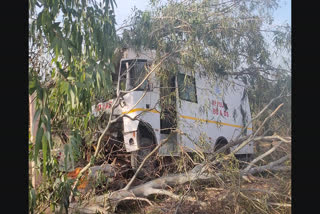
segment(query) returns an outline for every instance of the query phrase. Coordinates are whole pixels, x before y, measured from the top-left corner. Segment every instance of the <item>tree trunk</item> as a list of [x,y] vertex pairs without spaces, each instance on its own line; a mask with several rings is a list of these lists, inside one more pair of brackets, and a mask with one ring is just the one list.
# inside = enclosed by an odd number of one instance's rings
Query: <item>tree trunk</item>
[[[36,102],[36,92],[35,92],[31,95],[29,95],[29,126],[30,140],[35,146],[35,144],[37,129],[39,122],[39,117],[35,122],[35,124],[33,124],[33,121],[36,109],[35,110]],[[35,168],[35,161],[33,160],[29,160],[29,166],[31,169],[31,177],[32,185],[35,189],[39,184],[39,174]]]

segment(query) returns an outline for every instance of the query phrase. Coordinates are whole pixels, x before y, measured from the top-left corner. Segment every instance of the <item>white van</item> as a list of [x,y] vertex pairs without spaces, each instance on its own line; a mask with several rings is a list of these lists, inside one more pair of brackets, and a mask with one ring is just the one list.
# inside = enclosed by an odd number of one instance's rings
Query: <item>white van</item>
[[[181,71],[176,75],[170,77],[165,81],[161,81],[154,73],[136,90],[126,94],[122,97],[120,105],[115,109],[114,114],[117,115],[126,114],[117,123],[112,125],[108,133],[111,139],[118,141],[124,142],[126,151],[136,155],[144,156],[150,152],[153,145],[157,145],[161,140],[167,138],[170,134],[170,140],[159,149],[158,155],[165,156],[178,156],[182,150],[189,152],[197,150],[208,153],[217,150],[239,135],[242,130],[251,119],[251,116],[246,89],[240,81],[232,80],[214,81],[202,72],[195,72],[195,76],[185,72]],[[138,54],[130,49],[125,52],[124,57],[121,59],[118,77],[114,77],[115,83],[119,77],[122,90],[129,90],[135,88],[146,75],[146,66],[152,66],[152,52],[146,52],[143,54]],[[92,114],[99,117],[103,112],[110,115],[110,107],[114,99],[92,105]],[[235,154],[239,156],[250,156],[253,152],[253,145],[250,143]],[[251,134],[252,130],[251,124],[244,133]],[[172,132],[172,130],[180,130],[177,132]]]

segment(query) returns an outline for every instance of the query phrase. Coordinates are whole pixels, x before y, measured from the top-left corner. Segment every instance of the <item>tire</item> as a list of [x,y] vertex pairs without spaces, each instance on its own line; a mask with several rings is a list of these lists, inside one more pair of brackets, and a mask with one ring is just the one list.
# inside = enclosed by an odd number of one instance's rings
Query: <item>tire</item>
[[[152,139],[146,138],[141,138],[139,143],[140,147],[140,149],[131,153],[131,167],[135,170],[137,170],[142,162],[148,154],[152,152],[155,147],[155,144],[154,144]],[[138,175],[139,178],[143,177],[148,176],[154,172],[156,167],[155,168],[155,163],[154,158],[155,154],[148,158],[148,159],[145,163],[140,172]]]
[[[216,141],[216,143],[214,149],[215,152],[219,150],[221,148],[228,144],[228,140],[227,142],[226,138],[222,137],[219,137]],[[229,148],[223,152],[225,153],[223,154],[230,154],[231,150],[230,152],[230,148]]]
[[[216,141],[214,148],[214,152],[218,151],[221,148],[228,144],[228,143],[227,139],[223,137],[219,137]],[[222,163],[217,163],[214,165],[216,169],[220,169],[224,167],[223,166]],[[230,148],[229,148],[222,153],[218,153],[218,155],[222,154],[226,155],[230,154]]]

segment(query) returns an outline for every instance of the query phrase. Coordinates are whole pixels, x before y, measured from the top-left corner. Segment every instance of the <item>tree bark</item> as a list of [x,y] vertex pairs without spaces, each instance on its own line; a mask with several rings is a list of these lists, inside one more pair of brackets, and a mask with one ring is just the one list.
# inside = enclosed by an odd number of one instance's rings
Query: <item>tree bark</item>
[[[32,143],[34,147],[35,145],[35,139],[38,127],[39,122],[39,118],[38,117],[33,124],[34,120],[36,101],[36,92],[35,92],[31,95],[29,95],[29,126],[30,140]],[[35,188],[39,185],[40,177],[39,178],[40,175],[35,168],[35,161],[33,160],[29,160],[29,166],[31,169],[31,178],[32,186]]]

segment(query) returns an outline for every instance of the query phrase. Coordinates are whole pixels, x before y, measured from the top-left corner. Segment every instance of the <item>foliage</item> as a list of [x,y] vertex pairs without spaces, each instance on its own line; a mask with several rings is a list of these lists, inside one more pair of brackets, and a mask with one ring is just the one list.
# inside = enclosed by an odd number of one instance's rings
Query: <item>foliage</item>
[[[156,60],[166,53],[170,53],[172,57],[166,60],[158,69],[158,75],[162,80],[165,73],[174,73],[182,69],[188,71],[192,74],[198,72],[213,79],[218,79],[230,80],[230,77],[241,80],[247,87],[253,113],[259,112],[270,100],[277,95],[286,87],[286,94],[290,93],[291,70],[290,65],[291,41],[291,30],[289,26],[278,26],[272,29],[268,29],[272,21],[272,12],[278,5],[277,0],[271,1],[267,0],[257,1],[246,0],[234,1],[197,0],[175,1],[168,1],[167,5],[155,0],[151,2],[151,9],[144,11],[136,10],[131,20],[131,26],[123,31],[122,46],[134,48],[138,50],[147,48],[156,50],[157,56]],[[279,112],[283,127],[290,127],[290,112],[291,104],[288,96],[277,101],[286,103],[285,107]],[[279,66],[274,65],[273,53],[277,53],[276,57],[287,56]],[[229,80],[224,86],[228,87],[232,85]],[[266,35],[272,38],[269,42]]]
[[[37,203],[30,204],[32,208],[39,206],[39,202],[51,202],[60,200],[51,198],[64,196],[67,201],[70,194],[70,181],[66,180],[57,170],[58,164],[51,164],[57,160],[52,153],[55,146],[51,135],[66,136],[64,140],[65,160],[73,163],[81,157],[81,146],[84,138],[90,141],[94,122],[94,118],[90,115],[91,103],[100,97],[108,97],[112,88],[111,75],[114,71],[114,67],[111,61],[117,42],[117,38],[115,29],[114,0],[93,1],[89,0],[29,0],[29,95],[36,93],[36,112],[33,119],[33,124],[39,119],[34,145],[29,147],[30,160],[36,161],[38,169],[42,171],[43,177],[43,185],[34,193],[34,187],[30,187],[30,195],[32,199],[37,198]],[[50,193],[54,194],[50,199],[41,195]]]
[[77,147],[81,142],[80,138],[72,138],[74,132],[83,137],[88,136],[91,130],[89,124],[93,119],[90,114],[91,103],[97,97],[107,97],[111,90],[111,73],[115,71],[111,61],[116,44],[114,6],[115,2],[106,0],[101,2],[82,0],[84,1],[63,1],[29,0],[29,9],[30,22],[29,35],[29,58],[30,62],[29,71],[29,94],[37,93],[37,104],[35,118],[40,118],[36,140],[34,157],[36,161],[40,147],[43,151],[44,167],[47,160],[46,153],[49,158],[52,145],[51,131],[60,132],[66,129],[71,131],[66,133],[70,138],[71,149]]
[[270,19],[269,13],[277,6],[276,1],[263,1],[255,2],[243,0],[234,2],[230,1],[223,2],[203,0],[204,1],[168,1],[167,5],[163,6],[158,2],[154,0],[154,7],[149,11],[137,11],[131,21],[132,27],[124,31],[123,36],[123,40],[124,45],[138,48],[145,48],[156,49],[158,54],[174,52],[179,60],[179,65],[187,69],[193,70],[200,67],[208,73],[213,73],[221,75],[225,75],[234,72],[239,72],[261,66],[266,66],[269,61],[269,54],[267,49],[267,45],[261,31],[263,23]]
[[[253,1],[249,0],[229,1],[203,0],[168,1],[165,5],[156,0],[151,1],[151,11],[136,11],[130,23],[130,28],[126,29],[120,39],[116,36],[114,10],[115,0],[103,0],[99,1],[87,0],[29,0],[29,95],[36,93],[36,112],[32,123],[39,119],[34,144],[30,144],[29,154],[30,160],[34,160],[42,173],[44,181],[39,188],[29,187],[30,211],[39,211],[43,204],[61,208],[68,205],[68,198],[71,192],[71,181],[67,180],[64,174],[58,171],[57,160],[52,151],[56,145],[52,138],[53,134],[59,136],[64,144],[65,162],[76,163],[81,157],[83,142],[91,143],[92,134],[96,127],[96,119],[90,115],[92,103],[101,99],[109,99],[112,95],[112,76],[115,72],[121,48],[152,49],[156,51],[156,64],[166,54],[171,54],[157,69],[158,76],[165,82],[182,68],[192,74],[198,72],[209,77],[227,79],[231,76],[242,80],[248,87],[253,112],[258,112],[270,98],[282,91],[284,84],[290,92],[290,69],[272,66],[270,50],[262,32],[265,24],[272,21],[270,13],[278,5],[276,0]],[[286,28],[284,30],[279,28],[272,32],[276,48],[290,50],[290,29]],[[286,107],[280,110],[280,120],[287,126],[290,122],[290,99],[276,101],[287,103]]]
[[[274,101],[270,108],[265,114],[265,115],[269,114],[278,106],[282,103],[285,105],[278,111],[276,116],[269,121],[263,128],[259,134],[262,135],[264,134],[271,135],[275,133],[280,134],[286,136],[290,136],[291,134],[291,79],[291,75],[284,75],[273,81],[269,81],[261,78],[256,80],[256,82],[253,86],[248,92],[252,114],[255,115],[276,95],[283,93],[283,97],[279,99]],[[259,120],[254,122],[254,130],[261,125],[262,121]]]
[[[32,213],[40,213],[49,208],[53,213],[58,207],[60,210],[60,214],[63,209],[68,209],[69,197],[72,190],[71,187],[73,180],[67,178],[66,174],[65,174],[59,170],[57,161],[53,158],[46,163],[49,170],[47,172],[47,176],[41,178],[43,179],[40,185],[36,189],[32,186],[30,181],[29,184],[29,211]],[[79,192],[74,191],[75,196]]]

